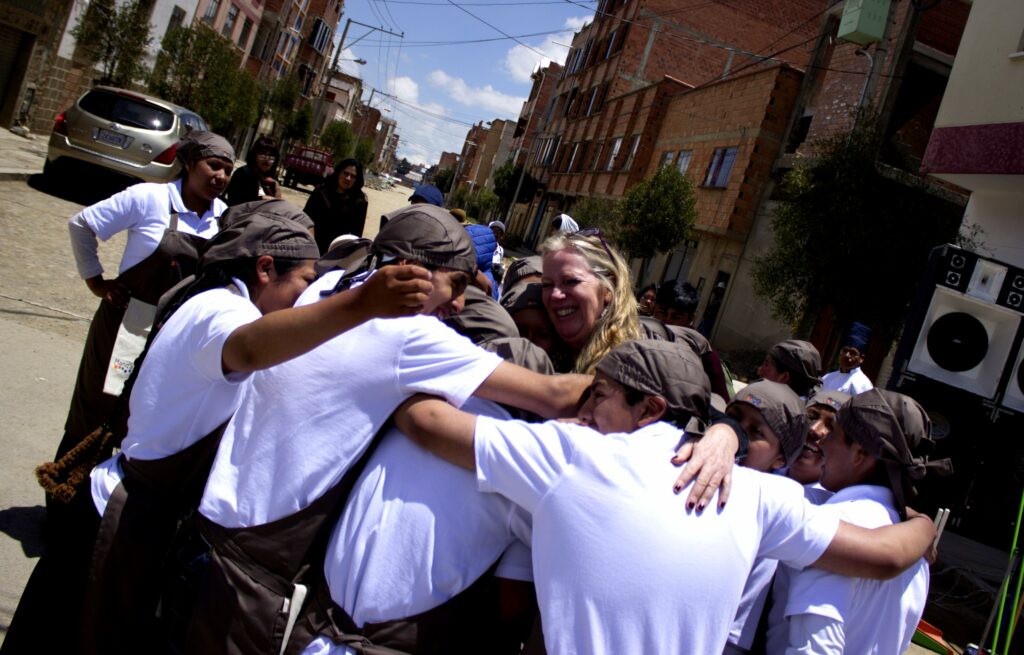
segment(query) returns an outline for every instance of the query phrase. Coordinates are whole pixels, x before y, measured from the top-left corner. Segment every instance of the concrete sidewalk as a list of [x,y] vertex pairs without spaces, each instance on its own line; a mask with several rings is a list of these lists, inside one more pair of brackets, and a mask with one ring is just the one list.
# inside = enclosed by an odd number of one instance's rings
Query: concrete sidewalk
[[42,173],[46,157],[49,134],[31,134],[27,137],[19,136],[5,129],[0,129],[0,180],[26,180],[32,175]]

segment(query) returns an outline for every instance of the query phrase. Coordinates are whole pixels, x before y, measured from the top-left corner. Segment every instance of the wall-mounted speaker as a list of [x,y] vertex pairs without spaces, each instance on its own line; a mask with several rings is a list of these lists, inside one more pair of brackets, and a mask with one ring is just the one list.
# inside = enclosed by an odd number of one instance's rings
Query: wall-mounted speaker
[[908,370],[988,399],[994,398],[1018,330],[1021,323],[1021,314],[938,285],[935,290],[908,364]]
[[1002,405],[1006,408],[1019,412],[1024,413],[1024,346],[1018,352],[1009,373],[1007,382],[1002,400]]
[[988,401],[997,401],[1006,393],[1005,408],[1024,413],[1024,380],[1008,380],[1007,366],[1012,361],[1020,361],[1020,336],[1024,322],[1024,271],[952,245],[935,248],[930,255],[928,269],[911,309],[897,354],[895,370],[932,380],[965,391]]

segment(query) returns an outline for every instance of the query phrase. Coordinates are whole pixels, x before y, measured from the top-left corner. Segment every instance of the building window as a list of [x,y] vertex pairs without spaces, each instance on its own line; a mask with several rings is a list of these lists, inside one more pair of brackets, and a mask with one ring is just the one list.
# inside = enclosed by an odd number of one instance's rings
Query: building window
[[615,161],[621,149],[623,137],[616,137],[610,144],[607,161],[603,170],[609,171],[613,170]]
[[577,142],[572,145],[571,153],[567,164],[565,170],[567,172],[573,172],[576,161],[577,155],[579,153],[580,143]]
[[574,88],[565,95],[565,104],[563,110],[563,117],[568,116],[570,112],[571,108],[576,97],[577,90]]
[[220,0],[210,0],[203,17],[202,20],[208,23],[213,23],[219,10],[220,4]]
[[633,163],[638,149],[640,136],[638,133],[632,137],[628,150],[628,156],[622,168],[623,172],[629,170]]
[[659,169],[663,168],[672,164],[674,157],[675,153],[671,151],[663,153],[659,163]]
[[557,136],[549,141],[548,148],[545,154],[544,161],[545,166],[552,164],[556,153],[557,153],[560,142],[560,136]]
[[222,35],[230,39],[234,29],[239,13],[238,7],[232,3],[229,7],[226,19],[222,29]]
[[175,6],[172,11],[165,34],[165,36],[183,25],[186,15],[185,10],[179,6]]
[[332,35],[332,31],[328,24],[317,17],[309,38],[309,45],[320,54],[323,54],[326,47],[330,41]]
[[590,170],[595,171],[599,169],[601,164],[601,157],[604,144],[601,142],[595,143],[594,152],[590,166]]
[[608,37],[608,43],[605,52],[604,58],[607,59],[612,56],[616,41],[616,35],[617,31],[613,30]]
[[680,151],[676,163],[677,167],[680,173],[684,175],[686,173],[692,158],[692,151],[688,150]]
[[586,170],[586,165],[591,143],[589,142],[582,142],[580,148],[577,165],[573,172],[581,172]]
[[727,186],[730,173],[735,161],[737,150],[736,146],[727,148],[715,148],[712,161],[708,169],[704,182],[704,186],[710,187],[723,188]]
[[238,44],[241,49],[245,51],[253,25],[253,21],[248,17],[244,20],[242,29],[239,38]]

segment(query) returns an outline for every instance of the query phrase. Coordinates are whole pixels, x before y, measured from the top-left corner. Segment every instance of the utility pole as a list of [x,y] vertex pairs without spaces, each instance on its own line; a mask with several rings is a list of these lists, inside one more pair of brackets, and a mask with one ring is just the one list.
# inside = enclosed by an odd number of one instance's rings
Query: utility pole
[[[330,69],[332,75],[336,71],[340,56],[345,47],[345,42],[349,29],[352,24],[367,28],[370,30],[353,41],[349,46],[353,46],[370,34],[377,31],[400,38],[404,38],[404,31],[400,34],[385,29],[381,27],[376,27],[356,21],[351,19],[347,19],[337,48]],[[326,70],[321,72],[321,79],[323,86],[321,97],[325,98],[328,90],[330,78],[326,78]]]

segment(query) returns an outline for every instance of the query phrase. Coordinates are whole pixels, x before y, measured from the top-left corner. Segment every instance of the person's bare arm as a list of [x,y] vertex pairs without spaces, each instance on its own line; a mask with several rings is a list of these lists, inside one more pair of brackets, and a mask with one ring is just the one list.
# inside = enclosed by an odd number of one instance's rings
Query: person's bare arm
[[575,416],[579,399],[592,382],[592,376],[579,374],[543,375],[507,362],[502,362],[480,386],[474,395],[492,401],[526,410],[545,418],[554,418]]
[[342,292],[316,303],[272,312],[235,330],[226,340],[222,354],[222,367],[225,372],[249,372],[267,368],[301,355],[334,337],[370,319],[413,315],[419,311],[432,289],[429,271],[419,266],[395,266],[382,267],[362,285]]
[[406,435],[416,443],[438,456],[455,465],[471,471],[475,470],[474,438],[476,423],[476,416],[457,409],[438,397],[418,394],[405,401],[393,414],[395,425]]
[[914,513],[908,520],[898,524],[874,529],[867,529],[843,522],[826,551],[812,566],[843,575],[881,580],[893,578],[917,562],[928,552],[935,537],[935,525],[928,517]]

